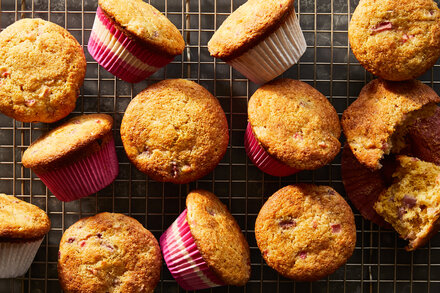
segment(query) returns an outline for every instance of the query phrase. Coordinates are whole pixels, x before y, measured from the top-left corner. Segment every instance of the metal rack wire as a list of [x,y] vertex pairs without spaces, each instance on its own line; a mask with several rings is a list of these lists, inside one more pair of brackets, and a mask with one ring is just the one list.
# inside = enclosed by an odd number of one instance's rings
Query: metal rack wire
[[[22,152],[43,132],[60,124],[20,123],[0,114],[0,192],[15,195],[44,209],[51,217],[52,227],[43,243],[29,272],[21,278],[0,281],[0,292],[60,292],[56,268],[58,244],[64,230],[79,219],[104,211],[121,212],[136,218],[158,238],[185,207],[185,195],[194,188],[203,188],[213,191],[228,206],[244,231],[251,248],[252,275],[248,284],[242,288],[229,287],[214,288],[214,292],[440,292],[440,235],[435,236],[428,245],[412,253],[404,252],[404,244],[394,232],[381,229],[362,218],[355,209],[358,240],[354,254],[347,264],[329,277],[314,283],[296,283],[281,277],[266,265],[261,257],[254,238],[254,222],[260,208],[268,196],[281,187],[294,182],[311,182],[333,186],[339,192],[345,196],[340,173],[340,155],[331,164],[313,172],[304,172],[285,178],[271,177],[262,173],[249,162],[244,151],[243,139],[247,118],[247,100],[258,87],[224,63],[209,56],[206,44],[214,31],[230,13],[245,1],[239,0],[155,0],[148,1],[163,12],[181,31],[187,44],[184,54],[146,81],[132,85],[119,80],[98,66],[88,53],[86,48],[97,5],[97,0],[0,0],[0,30],[22,17],[39,17],[56,23],[68,29],[84,47],[87,59],[87,75],[75,110],[71,115],[100,112],[112,115],[116,121],[114,131],[120,168],[120,173],[115,182],[95,195],[70,203],[62,203],[55,198],[38,178],[21,164]],[[131,165],[126,156],[120,140],[119,127],[126,106],[137,93],[151,83],[167,78],[187,78],[200,83],[218,98],[227,115],[230,129],[230,145],[223,160],[213,173],[194,183],[182,186],[154,182]],[[308,45],[307,51],[298,64],[289,69],[283,76],[308,82],[328,97],[340,115],[357,96],[362,86],[372,78],[358,63],[350,51],[347,38],[348,21],[359,0],[297,0],[295,5]],[[164,266],[161,280],[156,292],[182,292]],[[439,92],[440,74],[437,65],[420,78]]]

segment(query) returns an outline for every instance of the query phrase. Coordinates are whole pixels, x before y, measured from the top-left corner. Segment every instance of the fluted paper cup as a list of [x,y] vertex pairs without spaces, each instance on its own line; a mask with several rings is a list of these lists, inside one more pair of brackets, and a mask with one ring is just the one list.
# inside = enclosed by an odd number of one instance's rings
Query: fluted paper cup
[[100,150],[86,157],[55,170],[43,173],[36,173],[37,175],[57,198],[63,201],[72,201],[89,195],[102,189],[111,183],[115,179],[118,174],[119,169],[114,140],[113,138],[102,146]]
[[252,163],[258,167],[262,171],[270,175],[275,176],[287,176],[291,175],[300,171],[285,164],[273,157],[263,149],[255,137],[252,130],[250,123],[248,123],[245,134],[245,149],[248,156]]
[[197,247],[189,227],[187,220],[187,210],[184,210],[176,220],[164,233],[160,238],[160,246],[167,266],[173,277],[182,288],[186,290],[196,290],[221,286],[225,285],[213,272],[203,258]]
[[44,237],[38,240],[26,242],[0,242],[0,278],[15,278],[24,275],[28,270],[32,263]]
[[92,57],[106,70],[125,81],[132,83],[140,82],[154,73],[161,68],[171,62],[173,58],[162,56],[154,52],[145,45],[138,41],[131,39],[115,26],[112,20],[107,17],[99,6],[98,8],[88,44],[88,50]]
[[283,73],[293,65],[297,63],[306,50],[307,45],[298,20],[295,11],[292,11],[283,24],[276,30],[259,43],[238,57],[225,61],[253,82],[257,84],[262,84],[270,81]]

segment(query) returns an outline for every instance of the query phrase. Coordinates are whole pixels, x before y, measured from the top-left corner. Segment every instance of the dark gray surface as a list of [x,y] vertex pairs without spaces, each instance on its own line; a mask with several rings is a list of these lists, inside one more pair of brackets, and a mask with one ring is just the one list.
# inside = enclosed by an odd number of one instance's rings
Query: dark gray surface
[[[78,219],[104,211],[121,212],[136,218],[158,237],[174,220],[184,208],[185,195],[194,188],[203,188],[213,191],[230,209],[244,231],[251,247],[252,277],[245,288],[215,288],[214,292],[440,292],[440,235],[435,236],[428,245],[411,254],[403,250],[405,242],[399,239],[394,232],[382,230],[362,218],[355,209],[358,234],[356,249],[348,264],[326,279],[313,283],[296,283],[281,277],[264,263],[257,248],[253,232],[256,215],[267,197],[281,187],[294,182],[311,182],[330,185],[345,196],[340,174],[340,154],[331,164],[313,172],[304,172],[285,178],[266,176],[250,163],[244,151],[243,138],[246,122],[247,100],[258,87],[225,64],[210,57],[206,45],[214,30],[226,17],[244,1],[220,0],[155,0],[150,3],[165,13],[182,32],[187,43],[187,48],[182,56],[147,80],[134,85],[118,80],[97,65],[87,52],[86,47],[97,4],[97,0],[45,0],[26,1],[25,10],[21,12],[21,0],[0,0],[0,28],[4,28],[23,16],[49,19],[68,29],[84,47],[88,63],[86,79],[74,112],[69,117],[82,113],[110,113],[116,120],[114,132],[120,166],[120,174],[112,185],[92,196],[70,203],[63,204],[52,195],[32,172],[21,166],[21,155],[28,145],[44,131],[54,127],[60,123],[48,125],[16,122],[0,114],[0,192],[16,195],[39,206],[47,211],[52,221],[52,229],[44,241],[29,272],[24,277],[13,280],[0,280],[0,292],[60,292],[56,268],[58,244],[63,231]],[[194,183],[181,186],[154,182],[138,171],[129,162],[121,145],[119,129],[124,110],[132,98],[150,83],[163,79],[177,77],[189,78],[202,84],[219,99],[227,115],[230,129],[230,145],[223,160],[213,173]],[[372,78],[357,62],[348,47],[347,30],[349,18],[358,1],[340,0],[302,0],[295,3],[308,46],[307,51],[298,63],[282,76],[301,79],[313,85],[331,100],[340,115],[356,97],[363,85]],[[162,271],[162,280],[156,292],[178,292],[179,288],[165,266]],[[436,66],[420,78],[439,92],[440,66]]]

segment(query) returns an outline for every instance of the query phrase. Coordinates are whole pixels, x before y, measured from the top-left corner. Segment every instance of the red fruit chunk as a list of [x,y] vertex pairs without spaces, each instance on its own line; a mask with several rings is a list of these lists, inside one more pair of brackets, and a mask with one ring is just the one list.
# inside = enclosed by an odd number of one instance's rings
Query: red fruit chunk
[[388,21],[387,21],[380,23],[375,26],[372,30],[375,33],[377,33],[385,31],[390,30],[393,28],[392,25],[392,23]]
[[339,224],[333,224],[332,226],[331,224],[332,230],[332,232],[335,233],[339,233],[341,230],[341,225]]

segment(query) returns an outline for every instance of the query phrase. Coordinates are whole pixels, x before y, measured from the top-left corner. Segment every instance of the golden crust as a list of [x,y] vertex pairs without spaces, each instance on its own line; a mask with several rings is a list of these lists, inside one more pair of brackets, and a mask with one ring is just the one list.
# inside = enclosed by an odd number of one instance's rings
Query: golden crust
[[354,251],[356,240],[356,229],[353,214],[350,207],[338,193],[328,186],[318,186],[307,184],[300,184],[287,186],[279,190],[268,199],[259,212],[255,225],[255,233],[257,244],[267,264],[284,276],[299,281],[314,281],[322,278],[334,272],[338,268],[344,264]]
[[294,0],[249,0],[232,13],[222,24],[212,37],[208,43],[208,50],[212,56],[226,60],[239,56],[254,46],[265,38],[269,34],[276,30],[290,13],[295,13],[293,8]]
[[137,168],[155,180],[183,184],[199,179],[213,170],[220,161],[226,151],[229,139],[228,126],[225,115],[217,99],[210,94],[206,89],[194,82],[180,79],[162,81],[148,87],[136,96],[130,103],[125,112],[121,126],[121,135],[123,144],[128,157]]
[[190,227],[191,233],[202,256],[212,270],[228,285],[243,286],[250,279],[250,252],[248,244],[237,223],[224,204],[213,194],[204,190],[195,190],[188,194],[186,201],[187,209],[187,220]]
[[440,11],[435,2],[431,0],[402,0],[398,1],[392,0],[361,0],[352,17],[348,30],[350,43],[353,53],[366,70],[384,79],[397,81],[406,80],[418,77],[434,65],[440,54]]
[[280,79],[260,87],[249,100],[248,113],[249,119],[254,135],[261,145],[268,153],[291,167],[301,170],[317,169],[332,161],[340,150],[339,138],[341,129],[337,113],[325,96],[309,85],[298,80]]
[[65,292],[146,292],[153,292],[159,280],[162,261],[159,245],[155,237],[136,220],[125,215],[113,213],[101,213],[91,217],[81,219],[66,230],[60,242],[58,265],[58,274],[61,285]]
[[87,155],[91,152],[97,151],[107,141],[112,138],[112,132],[113,118],[106,114],[90,114],[86,115],[77,116],[69,120],[65,123],[50,131],[32,143],[30,147],[23,153],[22,162],[26,168],[31,168],[38,171],[55,168],[75,158],[78,159]]
[[40,239],[50,231],[50,221],[46,213],[38,207],[36,206],[21,200],[15,197],[4,194],[0,194],[0,241],[15,240],[27,240]]
[[168,55],[173,56],[180,55],[183,51],[185,47],[185,43],[182,36],[176,26],[157,9],[141,0],[99,0],[98,3],[102,10],[124,31],[143,41],[149,46],[154,48]]
[[378,169],[381,167],[380,160],[391,146],[391,137],[399,126],[404,124],[410,113],[420,109],[426,105],[440,102],[440,97],[429,87],[416,80],[412,80],[404,82],[393,82],[380,79],[376,79],[367,84],[362,90],[358,99],[349,106],[343,113],[341,122],[348,143],[353,153],[357,157],[358,161],[372,169]]
[[85,76],[86,64],[84,53],[80,45],[72,35],[65,29],[53,23],[39,19],[22,19],[9,26],[0,33],[0,111],[13,118],[23,122],[41,122],[50,123],[60,120],[69,114],[75,107],[77,97]]

